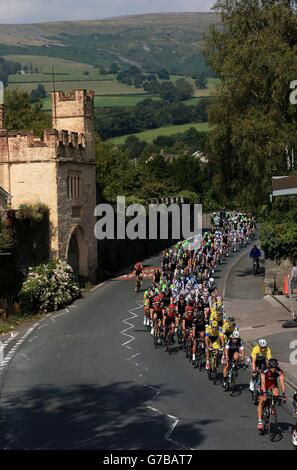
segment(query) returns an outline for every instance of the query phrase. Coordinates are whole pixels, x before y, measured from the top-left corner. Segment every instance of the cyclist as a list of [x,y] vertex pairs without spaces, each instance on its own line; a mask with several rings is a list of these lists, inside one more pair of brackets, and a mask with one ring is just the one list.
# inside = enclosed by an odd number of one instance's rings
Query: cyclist
[[135,264],[134,269],[134,279],[138,279],[141,283],[143,279],[143,267],[140,262],[139,262]]
[[228,372],[233,358],[237,367],[239,362],[239,360],[244,363],[244,348],[243,343],[240,337],[240,333],[236,330],[234,330],[231,337],[228,341],[225,347],[226,364],[224,368],[223,375],[223,388],[226,389],[227,385],[228,376]]
[[257,245],[254,245],[254,246],[250,252],[250,258],[253,258],[251,259],[256,260],[257,266],[257,271],[259,271],[259,261],[261,257],[261,252]]
[[272,393],[274,397],[279,397],[279,393],[278,380],[279,379],[280,386],[282,393],[282,398],[284,402],[287,399],[285,393],[285,379],[283,371],[278,367],[278,363],[277,359],[270,359],[268,363],[268,368],[261,372],[261,388],[262,396],[259,397],[258,410],[257,408],[258,420],[258,430],[261,431],[263,430],[263,412],[264,404],[267,399],[267,392]]
[[192,305],[187,305],[185,309],[185,312],[182,318],[182,325],[183,337],[185,341],[188,333],[192,336],[192,328],[194,317],[194,310]]
[[174,334],[177,317],[177,314],[176,305],[172,303],[170,303],[167,309],[166,307],[164,312],[163,319],[163,330],[166,336],[167,331],[170,331],[170,333]]
[[222,330],[225,336],[225,342],[227,342],[231,337],[233,333],[236,328],[236,323],[234,317],[231,316],[226,319],[223,322]]
[[201,344],[204,346],[205,344],[204,340],[205,334],[205,317],[202,305],[201,306],[194,309],[194,315],[193,322],[192,327],[193,325],[192,335],[194,339],[193,346],[193,352],[192,350],[193,358],[193,363],[195,363],[197,351],[198,339],[200,338],[203,340]]
[[[159,328],[161,328],[162,316],[163,318],[163,312],[160,297],[161,296],[157,296],[155,299],[153,306],[153,325],[151,330],[151,334],[154,335],[154,331],[155,325],[158,325]],[[160,337],[158,340],[159,343],[161,343]]]
[[271,349],[267,346],[267,342],[263,337],[257,341],[259,342],[253,348],[251,353],[252,365],[252,375],[250,383],[250,391],[254,391],[255,383],[259,373],[263,368],[267,368],[268,364],[268,361],[272,358],[272,354]]
[[209,348],[211,348],[217,351],[224,346],[224,341],[223,334],[219,327],[218,322],[214,320],[210,324],[210,325],[206,327],[205,333],[206,355],[206,367],[207,371],[210,367],[209,356]]
[[157,284],[160,282],[161,278],[161,274],[159,269],[156,269],[154,272],[153,282]]

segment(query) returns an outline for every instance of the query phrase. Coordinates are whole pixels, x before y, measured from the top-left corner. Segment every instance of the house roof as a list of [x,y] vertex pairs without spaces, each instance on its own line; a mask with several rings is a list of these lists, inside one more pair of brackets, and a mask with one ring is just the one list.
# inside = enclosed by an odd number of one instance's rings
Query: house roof
[[274,177],[272,178],[272,182],[273,196],[297,194],[297,175],[292,175],[294,176],[286,176]]

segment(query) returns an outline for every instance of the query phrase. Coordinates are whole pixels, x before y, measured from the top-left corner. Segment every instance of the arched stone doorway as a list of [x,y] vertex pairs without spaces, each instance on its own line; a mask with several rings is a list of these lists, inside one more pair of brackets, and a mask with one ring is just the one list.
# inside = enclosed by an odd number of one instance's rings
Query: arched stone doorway
[[77,281],[79,281],[79,270],[80,272],[79,265],[79,248],[76,236],[75,234],[72,234],[69,244],[68,249],[67,263],[72,267],[74,276]]
[[73,269],[73,273],[77,281],[82,285],[86,279],[88,275],[88,244],[85,238],[84,233],[82,227],[77,226],[72,232],[69,238],[67,248],[67,261]]

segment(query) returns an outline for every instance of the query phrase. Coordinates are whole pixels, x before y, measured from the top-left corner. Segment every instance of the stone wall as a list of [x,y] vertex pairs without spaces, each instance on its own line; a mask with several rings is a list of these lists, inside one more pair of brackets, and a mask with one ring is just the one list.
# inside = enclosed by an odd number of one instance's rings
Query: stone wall
[[292,268],[292,262],[288,259],[283,258],[278,260],[265,259],[265,277],[264,282],[265,290],[265,294],[272,294],[276,292],[283,293],[283,283],[285,275],[290,275]]
[[[100,276],[105,270],[109,273],[114,273],[120,270],[135,264],[135,262],[145,259],[159,253],[166,248],[172,246],[181,240],[171,238],[165,240],[159,239],[153,240],[149,240],[147,235],[147,240],[139,240],[141,239],[131,240],[127,239],[121,240],[104,240],[98,241],[98,265],[97,272]],[[210,223],[210,214],[203,214],[202,221],[203,230],[209,230],[211,226]],[[169,237],[172,230],[172,223],[169,217]],[[193,212],[191,215],[191,227],[193,220]],[[149,225],[147,219],[147,227]]]

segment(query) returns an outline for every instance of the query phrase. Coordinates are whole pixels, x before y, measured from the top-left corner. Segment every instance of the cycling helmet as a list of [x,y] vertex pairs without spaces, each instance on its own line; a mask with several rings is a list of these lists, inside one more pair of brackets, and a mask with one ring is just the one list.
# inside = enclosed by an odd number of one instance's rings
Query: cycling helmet
[[277,359],[270,359],[268,363],[268,368],[276,368],[278,367],[278,363]]
[[235,330],[232,334],[232,338],[235,339],[239,339],[240,337],[239,331]]
[[258,344],[260,348],[266,348],[267,344],[267,341],[266,340],[262,338],[263,339],[259,339]]
[[235,322],[235,318],[232,316],[228,316],[227,321],[228,319],[228,322],[234,323]]
[[214,329],[218,329],[218,322],[215,320],[214,319],[211,323],[212,328]]

